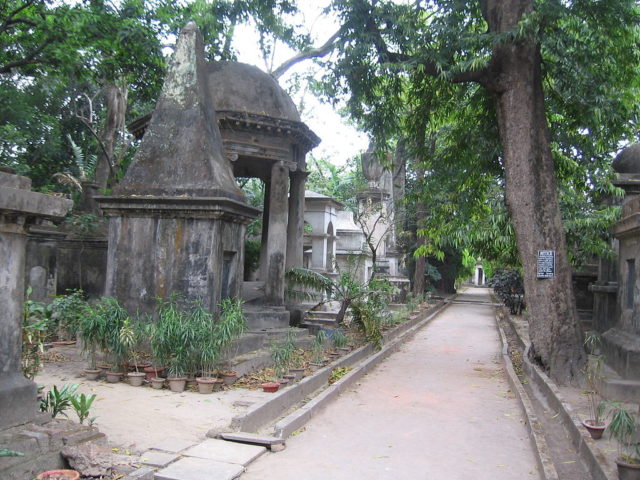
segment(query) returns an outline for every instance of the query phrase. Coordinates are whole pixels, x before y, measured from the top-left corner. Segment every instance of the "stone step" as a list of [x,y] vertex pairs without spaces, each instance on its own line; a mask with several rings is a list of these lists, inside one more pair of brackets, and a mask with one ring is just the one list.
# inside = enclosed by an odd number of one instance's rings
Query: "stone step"
[[307,318],[330,318],[334,319],[337,318],[339,312],[327,311],[308,311],[305,316]]
[[245,432],[226,432],[218,434],[218,438],[232,442],[263,446],[270,449],[272,451],[279,451],[283,449],[285,442],[283,438],[271,436],[261,435]]

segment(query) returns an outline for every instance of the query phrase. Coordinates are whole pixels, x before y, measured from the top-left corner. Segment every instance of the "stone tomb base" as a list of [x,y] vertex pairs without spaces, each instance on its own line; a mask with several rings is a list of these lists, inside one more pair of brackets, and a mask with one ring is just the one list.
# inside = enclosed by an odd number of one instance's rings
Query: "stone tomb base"
[[612,328],[603,334],[602,339],[602,346],[607,365],[614,369],[624,380],[640,380],[640,337],[631,333],[616,328]]
[[0,448],[5,448],[22,453],[25,456],[11,457],[0,457],[0,479],[5,480],[23,480],[33,478],[44,471],[61,468],[67,468],[60,452],[64,447],[78,445],[88,442],[100,444],[106,444],[106,437],[95,428],[83,425],[67,420],[52,419],[49,414],[39,414],[35,420],[23,425],[0,431]]

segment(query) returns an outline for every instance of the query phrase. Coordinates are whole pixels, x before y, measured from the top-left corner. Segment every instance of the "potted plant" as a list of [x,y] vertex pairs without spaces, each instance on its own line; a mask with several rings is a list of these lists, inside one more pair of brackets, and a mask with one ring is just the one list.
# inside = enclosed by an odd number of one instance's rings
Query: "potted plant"
[[322,367],[324,358],[325,344],[327,336],[325,331],[321,329],[316,334],[312,342],[311,349],[311,362],[309,363],[309,367],[311,371],[315,371]]
[[591,436],[595,440],[601,438],[606,427],[603,418],[605,403],[601,401],[599,390],[600,383],[602,379],[602,369],[604,356],[597,354],[600,341],[599,335],[595,333],[591,332],[585,337],[585,345],[589,352],[587,363],[584,373],[587,386],[586,394],[589,399],[589,405],[590,417],[582,422],[584,427],[588,430]]
[[222,381],[215,376],[216,364],[219,354],[219,347],[214,335],[214,325],[213,316],[202,307],[201,303],[197,302],[194,306],[193,310],[190,316],[196,330],[195,342],[192,346],[196,364],[196,369],[200,371],[201,376],[195,378],[198,387],[198,391],[202,394],[208,394],[221,385]]
[[617,402],[612,402],[611,419],[607,428],[611,437],[616,439],[618,448],[618,456],[616,460],[617,467],[620,480],[640,480],[640,443],[637,438],[638,428],[638,418],[639,414],[635,414],[626,409],[623,405]]
[[129,318],[127,318],[121,328],[119,334],[119,342],[121,343],[123,350],[129,352],[129,356],[133,361],[134,371],[126,373],[131,386],[141,386],[146,375],[144,372],[140,372],[139,369],[138,363],[140,356],[140,352],[138,348],[141,342],[142,337],[146,330],[143,322],[137,319],[133,321]]
[[[119,302],[113,298],[103,297],[96,304],[92,310],[93,311],[88,322],[93,322],[93,329],[94,336],[88,335],[87,340],[94,345],[89,347],[91,353],[95,352],[95,348],[99,346],[107,351],[112,358],[111,371],[106,373],[108,382],[114,383],[120,381],[122,374],[122,366],[127,354],[127,348],[120,340],[120,332],[125,323],[129,319],[129,315]],[[83,331],[81,327],[81,336]]]
[[[214,330],[213,334],[218,346],[219,356],[228,366],[231,357],[230,350],[233,343],[236,339],[246,331],[246,317],[242,308],[243,302],[239,299],[225,298],[220,305],[220,317],[214,325]],[[236,371],[230,370],[225,370],[218,372],[226,385],[230,385],[234,383],[238,376]]]
[[344,353],[350,351],[346,346],[349,341],[348,337],[345,335],[341,329],[334,329],[332,335],[332,342],[334,347],[338,350]]
[[94,380],[98,379],[102,372],[97,363],[97,350],[106,346],[106,331],[104,321],[104,317],[100,315],[96,307],[93,308],[89,307],[79,322],[78,335],[82,339],[83,347],[83,355],[88,358],[89,364],[84,371],[86,378],[90,380]]
[[190,342],[194,340],[194,336],[191,327],[188,323],[187,316],[178,304],[176,295],[172,295],[167,299],[158,299],[159,305],[155,327],[152,332],[151,345],[155,359],[167,367],[167,381],[171,390],[175,392],[182,392],[186,385],[186,373],[190,363],[189,354]]

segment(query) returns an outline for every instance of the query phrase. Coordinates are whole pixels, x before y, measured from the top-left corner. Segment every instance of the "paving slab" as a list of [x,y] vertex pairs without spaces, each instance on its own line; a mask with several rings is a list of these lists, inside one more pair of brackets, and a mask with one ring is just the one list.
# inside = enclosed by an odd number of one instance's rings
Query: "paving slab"
[[160,442],[156,442],[151,448],[155,450],[161,450],[166,452],[170,452],[177,453],[182,451],[195,445],[196,444],[192,441],[185,440],[173,438],[167,438]]
[[231,480],[240,476],[245,469],[240,465],[193,457],[184,457],[155,474],[154,480]]
[[183,455],[191,457],[195,457],[245,466],[247,465],[265,452],[267,448],[260,446],[243,444],[214,439],[208,439],[197,445],[186,450]]
[[176,460],[181,456],[176,453],[170,453],[157,450],[150,450],[145,452],[141,455],[139,463],[150,466],[157,467],[165,467]]

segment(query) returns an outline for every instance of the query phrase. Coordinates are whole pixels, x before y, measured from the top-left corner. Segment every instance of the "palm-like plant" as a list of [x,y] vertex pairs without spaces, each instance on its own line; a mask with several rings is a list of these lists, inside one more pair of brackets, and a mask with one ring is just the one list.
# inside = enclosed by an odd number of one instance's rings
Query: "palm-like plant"
[[611,419],[608,428],[611,437],[615,438],[618,443],[618,460],[628,464],[636,465],[640,464],[640,443],[637,438],[638,424],[638,415],[631,412],[618,402],[612,402]]

